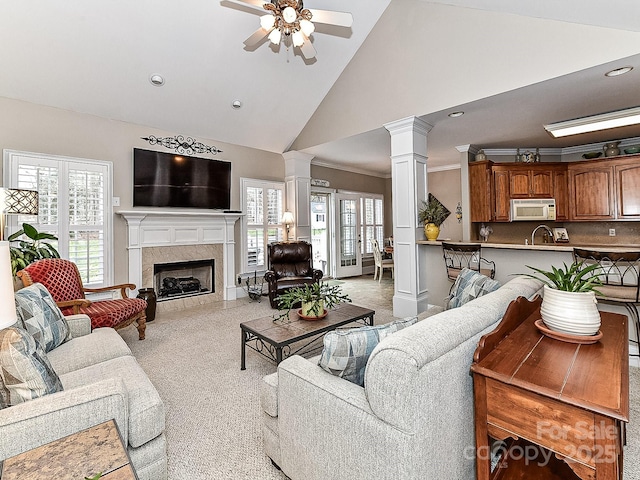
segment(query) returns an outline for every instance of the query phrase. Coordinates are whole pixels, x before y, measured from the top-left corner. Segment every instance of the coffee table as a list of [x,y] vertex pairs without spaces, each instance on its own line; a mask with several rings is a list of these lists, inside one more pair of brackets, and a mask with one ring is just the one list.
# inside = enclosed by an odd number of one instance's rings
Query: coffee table
[[[308,353],[319,347],[313,344],[327,332],[348,324],[355,322],[367,325],[373,325],[375,311],[351,304],[345,303],[329,311],[325,318],[318,320],[310,320],[300,319],[294,311],[290,312],[290,321],[286,319],[275,321],[272,316],[265,317],[241,323],[241,371],[246,369],[245,359],[247,346],[262,355],[278,364],[285,358],[291,355]],[[292,352],[292,344],[307,340],[303,345],[297,346]]]

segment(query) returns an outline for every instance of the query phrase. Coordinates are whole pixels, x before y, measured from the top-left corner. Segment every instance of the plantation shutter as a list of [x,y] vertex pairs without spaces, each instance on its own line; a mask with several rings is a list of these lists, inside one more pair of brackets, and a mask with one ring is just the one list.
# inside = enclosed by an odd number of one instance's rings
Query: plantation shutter
[[361,199],[361,226],[362,252],[365,254],[373,254],[372,239],[376,239],[381,248],[384,246],[384,220],[383,215],[384,205],[383,198],[377,197],[362,196]]
[[84,286],[95,288],[111,284],[110,253],[107,248],[108,240],[111,236],[111,222],[108,214],[111,176],[111,163],[10,151],[5,153],[5,172],[9,172],[11,188],[21,188],[39,191],[39,211],[37,219],[33,216],[13,216],[9,218],[12,231],[18,230],[23,222],[31,224],[40,231],[50,233],[58,237],[58,242],[51,242],[58,250],[61,256],[74,262],[78,267]]

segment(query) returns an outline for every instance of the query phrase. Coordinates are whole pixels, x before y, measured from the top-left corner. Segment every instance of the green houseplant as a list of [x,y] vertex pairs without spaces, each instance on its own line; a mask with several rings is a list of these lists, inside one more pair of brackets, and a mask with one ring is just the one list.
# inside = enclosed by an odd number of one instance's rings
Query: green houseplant
[[37,260],[44,258],[60,258],[58,251],[50,242],[59,240],[56,236],[43,232],[39,232],[36,228],[29,224],[23,223],[21,229],[7,238],[10,243],[10,251],[12,271],[14,277],[18,271]]
[[429,193],[427,201],[422,200],[422,205],[419,209],[418,214],[418,219],[420,223],[424,225],[425,235],[428,240],[436,240],[439,234],[440,228],[442,224],[450,214],[449,210],[433,195]]
[[597,287],[600,283],[599,265],[595,264],[586,266],[581,262],[574,262],[568,266],[565,262],[561,268],[552,266],[550,271],[526,265],[529,268],[540,275],[524,274],[543,282],[543,299],[540,312],[543,321],[549,329],[570,335],[589,336],[598,334],[600,323],[600,315],[598,310],[596,297]]
[[277,298],[280,309],[286,309],[285,313],[277,315],[274,319],[289,318],[289,314],[292,309],[299,305],[301,306],[301,314],[302,318],[311,319],[323,318],[326,314],[324,309],[330,309],[343,302],[351,302],[351,299],[341,291],[340,285],[330,285],[324,282],[318,282],[310,284],[306,284],[302,287],[294,287],[288,290]]

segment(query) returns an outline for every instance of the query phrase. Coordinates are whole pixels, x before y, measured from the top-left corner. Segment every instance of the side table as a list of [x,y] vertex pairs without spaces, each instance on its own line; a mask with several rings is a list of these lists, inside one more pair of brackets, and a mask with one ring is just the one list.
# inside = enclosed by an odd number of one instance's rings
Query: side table
[[0,463],[0,479],[5,480],[40,480],[45,479],[68,480],[82,480],[86,477],[92,478],[99,473],[103,473],[99,480],[138,480],[127,453],[114,420],[111,420],[90,428],[57,440],[9,458]]

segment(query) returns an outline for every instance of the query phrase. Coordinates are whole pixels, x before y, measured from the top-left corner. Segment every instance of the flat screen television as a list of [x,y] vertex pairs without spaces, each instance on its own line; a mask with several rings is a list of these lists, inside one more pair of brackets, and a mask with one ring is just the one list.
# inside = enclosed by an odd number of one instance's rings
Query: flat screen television
[[133,195],[133,206],[176,207],[207,209],[230,209],[231,162],[194,157],[172,153],[166,153],[134,148],[133,163],[134,188]]

